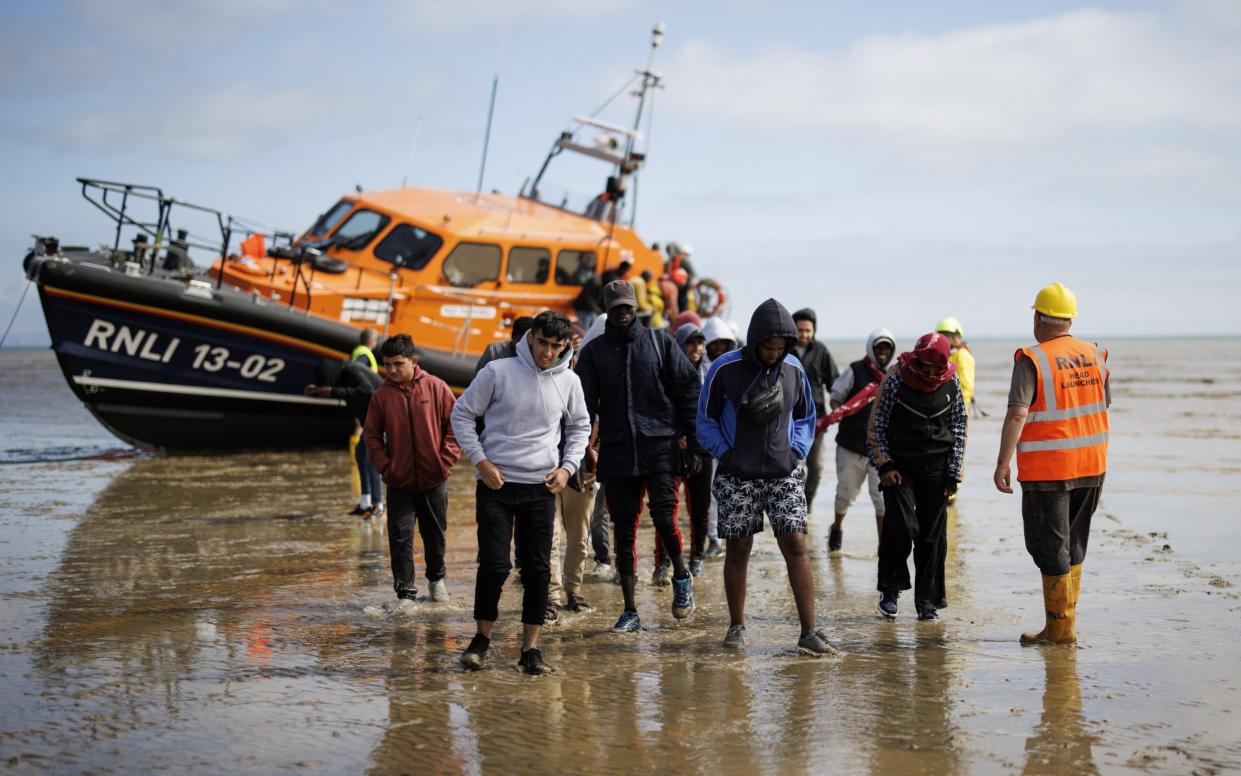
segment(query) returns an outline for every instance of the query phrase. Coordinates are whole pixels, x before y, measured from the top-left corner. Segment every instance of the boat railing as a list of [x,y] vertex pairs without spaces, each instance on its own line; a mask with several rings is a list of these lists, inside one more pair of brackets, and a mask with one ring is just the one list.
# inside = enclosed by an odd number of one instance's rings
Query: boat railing
[[[259,233],[277,243],[283,241],[291,243],[296,234],[257,221],[167,195],[160,187],[131,183],[88,178],[76,178],[82,186],[83,197],[112,220],[116,228],[112,249],[114,254],[121,254],[121,239],[126,227],[131,227],[139,234],[134,242],[147,248],[132,257],[150,273],[154,273],[158,250],[172,244],[174,208],[213,217],[219,230],[219,243],[187,235],[183,246],[218,252],[222,256],[228,256],[234,236],[248,237]],[[154,218],[149,210],[141,211],[135,201],[149,203],[154,209]]]
[[[112,253],[115,262],[125,255],[149,275],[156,271],[160,251],[173,247],[187,251],[191,248],[217,253],[221,258],[221,271],[216,274],[216,288],[223,286],[224,273],[223,269],[232,252],[234,238],[246,239],[260,234],[272,244],[267,255],[274,260],[267,275],[270,282],[275,280],[280,260],[288,260],[295,269],[288,306],[304,304],[308,312],[312,303],[315,269],[324,256],[312,246],[296,244],[297,234],[257,221],[167,195],[160,187],[133,183],[80,177],[83,197],[116,223]],[[188,230],[174,240],[174,210],[182,214],[193,213],[213,219],[218,230],[218,242],[195,235]],[[344,262],[356,275],[355,289],[360,289],[365,276],[371,274],[387,278],[392,289],[404,286],[404,280],[399,272],[388,272],[350,262]],[[128,227],[136,233],[132,252],[121,248],[122,237]]]

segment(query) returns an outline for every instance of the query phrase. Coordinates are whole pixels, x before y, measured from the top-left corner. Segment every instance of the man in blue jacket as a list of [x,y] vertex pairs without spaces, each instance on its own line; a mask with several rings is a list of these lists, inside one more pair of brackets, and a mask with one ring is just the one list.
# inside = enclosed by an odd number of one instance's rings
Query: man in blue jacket
[[727,353],[712,363],[699,398],[697,413],[698,440],[719,461],[713,488],[719,511],[718,535],[727,541],[724,574],[730,621],[724,644],[737,649],[745,645],[744,616],[748,562],[755,534],[762,532],[765,513],[785,559],[801,627],[798,651],[815,656],[835,653],[824,634],[816,628],[814,586],[806,543],[807,519],[805,459],[814,440],[816,409],[810,382],[794,351],[798,339],[796,325],[786,308],[772,298],[758,306],[749,325],[746,347]]
[[[624,609],[613,630],[617,632],[634,632],[641,628],[634,598],[636,579],[636,536],[643,492],[647,496],[651,517],[674,568],[672,614],[678,619],[688,618],[695,608],[691,577],[682,556],[682,539],[675,521],[677,476],[685,471],[682,453],[696,451],[695,415],[700,379],[683,351],[665,331],[646,328],[636,320],[636,295],[630,283],[618,279],[605,286],[604,297],[607,319],[604,333],[584,346],[577,367],[590,420],[598,422],[599,458],[596,471],[603,488],[614,529],[617,567],[624,597]],[[689,455],[684,460],[695,463],[700,458]]]

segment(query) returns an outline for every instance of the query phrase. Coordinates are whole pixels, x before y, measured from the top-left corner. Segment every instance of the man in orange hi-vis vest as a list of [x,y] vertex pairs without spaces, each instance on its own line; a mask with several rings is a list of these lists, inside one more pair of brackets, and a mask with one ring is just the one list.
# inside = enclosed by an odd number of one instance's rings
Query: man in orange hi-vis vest
[[1074,293],[1058,282],[1039,290],[1034,305],[1034,335],[1038,345],[1017,350],[994,481],[1000,492],[1013,493],[1010,464],[1015,451],[1017,458],[1017,477],[1022,487],[1022,511],[1026,547],[1043,575],[1046,624],[1041,633],[1021,635],[1022,644],[1046,643],[1075,644],[1076,611],[1091,519],[1098,503],[1106,471],[1110,396],[1106,348],[1071,337],[1069,330],[1078,308]]

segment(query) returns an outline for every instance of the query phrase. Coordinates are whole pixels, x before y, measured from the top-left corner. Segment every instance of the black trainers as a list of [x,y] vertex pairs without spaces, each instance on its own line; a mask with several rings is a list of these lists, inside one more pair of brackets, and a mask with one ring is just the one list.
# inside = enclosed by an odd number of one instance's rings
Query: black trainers
[[554,669],[543,661],[541,651],[537,648],[533,648],[522,652],[518,665],[526,674],[533,675],[541,675],[551,673]]
[[919,621],[925,622],[930,621],[937,621],[940,619],[936,610],[934,609],[919,609],[917,619]]
[[881,598],[877,607],[880,614],[889,619],[893,619],[897,616],[898,608],[897,603],[898,593],[892,592],[886,592],[881,594]]
[[698,577],[702,576],[704,562],[702,557],[695,557],[690,559],[689,567],[689,573],[694,577]]
[[368,507],[364,508],[359,504],[346,514],[352,516],[360,516],[365,514],[369,512],[370,508]]
[[406,600],[415,601],[417,596],[416,588],[412,587],[397,587],[395,590],[398,600]]
[[478,670],[484,667],[489,649],[490,639],[480,634],[476,633],[472,640],[460,659],[461,664],[468,670]]
[[842,529],[833,527],[830,530],[828,542],[828,548],[829,552],[840,552],[842,547]]

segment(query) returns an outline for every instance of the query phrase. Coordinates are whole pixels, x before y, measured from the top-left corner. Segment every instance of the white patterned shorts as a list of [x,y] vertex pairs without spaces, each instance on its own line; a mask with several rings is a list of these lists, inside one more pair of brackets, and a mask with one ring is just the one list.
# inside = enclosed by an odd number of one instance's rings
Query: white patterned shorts
[[720,539],[743,539],[762,532],[765,514],[776,537],[792,533],[807,533],[807,508],[805,492],[806,467],[800,466],[787,477],[772,479],[742,479],[724,472],[718,472],[714,478],[712,491],[718,503],[718,535]]

